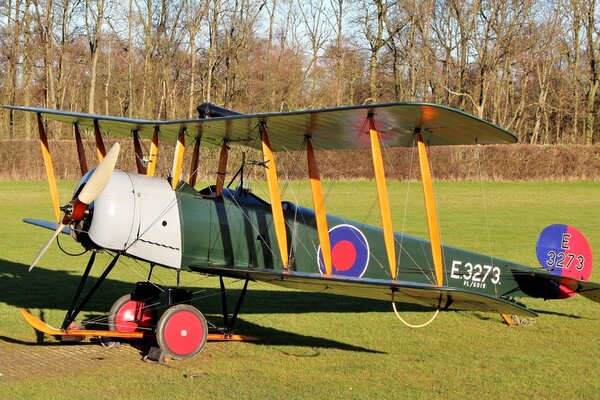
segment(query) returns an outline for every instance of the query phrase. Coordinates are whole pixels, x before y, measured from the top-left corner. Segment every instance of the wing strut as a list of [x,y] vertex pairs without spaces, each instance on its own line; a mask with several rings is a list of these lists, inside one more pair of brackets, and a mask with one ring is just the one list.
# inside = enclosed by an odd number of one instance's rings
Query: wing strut
[[185,149],[185,136],[186,128],[182,127],[179,132],[178,139],[176,146],[173,162],[172,173],[172,186],[174,190],[177,186],[181,176],[182,170],[183,160]]
[[147,169],[147,176],[154,176],[158,154],[158,137],[160,130],[158,126],[155,126],[152,139],[150,146],[150,151],[148,164]]
[[80,166],[81,176],[85,175],[88,171],[87,161],[86,159],[85,152],[80,131],[78,123],[73,123],[75,140],[79,163]]
[[269,139],[265,122],[260,122],[259,127],[261,138],[264,162],[268,186],[274,226],[282,263],[285,271],[288,271],[288,253],[287,238],[279,188],[275,159]]
[[48,142],[43,120],[39,112],[37,115],[39,139],[46,172],[49,189],[57,222],[61,220],[61,215],[57,188],[51,155],[50,155]]
[[98,120],[94,118],[94,130],[96,149],[97,156],[99,161],[102,161],[106,154],[106,151],[101,132]]
[[147,169],[143,161],[143,157],[142,148],[139,137],[139,134],[137,130],[133,130],[132,132],[135,155],[135,158],[138,174],[147,175]]
[[421,174],[427,220],[428,224],[432,255],[436,277],[436,281],[439,286],[443,285],[444,274],[442,252],[438,221],[433,189],[430,167],[427,152],[426,145],[419,129],[416,130]]
[[332,275],[331,248],[326,215],[325,205],[320,178],[320,175],[313,148],[311,138],[307,135],[306,143],[310,183],[313,200],[313,206],[315,213],[315,217],[320,247],[324,265],[327,277]]
[[228,145],[229,141],[224,138],[221,148],[219,159],[217,175],[216,186],[216,196],[221,196],[223,187],[224,185],[228,160],[228,152],[229,148]]
[[200,160],[200,144],[201,140],[200,136],[196,136],[194,143],[194,148],[193,148],[191,164],[190,165],[189,184],[192,188],[195,186],[197,179],[199,162]]
[[368,118],[370,129],[370,136],[372,157],[378,196],[381,221],[383,231],[384,239],[392,280],[396,280],[396,259],[394,233],[391,216],[388,194],[381,150],[379,133],[376,127],[373,114],[369,113]]

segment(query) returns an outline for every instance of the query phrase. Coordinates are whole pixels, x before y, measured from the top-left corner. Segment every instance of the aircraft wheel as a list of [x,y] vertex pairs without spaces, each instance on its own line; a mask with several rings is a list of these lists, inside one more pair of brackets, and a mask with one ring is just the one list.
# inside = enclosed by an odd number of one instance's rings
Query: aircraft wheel
[[158,323],[156,331],[156,338],[159,346],[165,355],[173,359],[185,359],[190,358],[198,354],[202,349],[206,343],[208,335],[208,328],[206,320],[202,313],[193,306],[185,304],[179,304],[166,310],[161,317]]
[[126,294],[118,299],[111,308],[108,319],[109,329],[120,332],[133,332],[151,329],[154,325],[156,318],[154,310],[146,306],[145,301],[137,301],[131,300],[131,294]]

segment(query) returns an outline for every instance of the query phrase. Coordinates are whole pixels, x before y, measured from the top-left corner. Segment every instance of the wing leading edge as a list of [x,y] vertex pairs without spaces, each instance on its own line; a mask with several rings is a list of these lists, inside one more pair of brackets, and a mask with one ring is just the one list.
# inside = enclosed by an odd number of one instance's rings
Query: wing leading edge
[[453,145],[513,143],[518,141],[513,134],[493,124],[466,113],[444,106],[425,103],[389,103],[385,104],[355,106],[273,113],[236,115],[214,118],[165,121],[157,120],[147,120],[69,112],[32,107],[4,106],[8,109],[36,113],[47,119],[70,124],[77,123],[81,129],[92,129],[97,122],[103,132],[129,137],[134,130],[142,138],[150,140],[156,126],[160,129],[161,140],[175,142],[182,128],[189,137],[201,137],[203,146],[218,146],[225,139],[233,143],[259,149],[261,148],[258,125],[266,124],[274,151],[299,150],[304,148],[304,138],[309,135],[317,149],[350,149],[369,148],[369,127],[366,123],[368,116],[373,115],[384,146],[392,147],[410,147],[414,145],[414,134],[418,129],[429,145]]

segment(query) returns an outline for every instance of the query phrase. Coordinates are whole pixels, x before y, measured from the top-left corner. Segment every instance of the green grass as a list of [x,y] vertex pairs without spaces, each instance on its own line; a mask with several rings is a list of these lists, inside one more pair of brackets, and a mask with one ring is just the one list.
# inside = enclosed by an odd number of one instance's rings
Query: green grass
[[[33,272],[27,274],[27,266],[51,232],[20,223],[22,217],[53,219],[46,185],[42,182],[0,182],[0,399],[61,399],[66,397],[154,399],[221,398],[352,398],[545,399],[596,398],[600,390],[600,334],[600,305],[578,297],[563,301],[524,301],[541,315],[534,324],[524,327],[507,327],[498,315],[467,312],[444,312],[427,328],[415,330],[405,327],[392,314],[390,304],[277,289],[264,284],[252,283],[239,322],[240,333],[258,336],[261,340],[255,343],[209,343],[200,356],[164,366],[142,362],[140,354],[126,345],[122,350],[107,350],[95,345],[55,345],[52,337],[37,345],[35,332],[20,318],[17,308],[23,306],[53,325],[59,325],[87,259],[67,257],[53,245]],[[550,223],[569,223],[579,228],[587,237],[593,249],[600,249],[600,184],[594,182],[484,183],[440,182],[435,184],[443,241],[448,244],[480,252],[535,266],[535,245],[539,232]],[[372,182],[325,182],[328,212],[377,225],[379,217]],[[421,236],[427,235],[419,183],[393,182],[389,184],[395,230]],[[115,298],[131,290],[133,283],[146,273],[145,267],[130,260],[116,268],[96,298],[85,308],[84,316],[106,314]],[[183,284],[202,290],[195,305],[212,318],[219,314],[218,279],[185,273]],[[285,198],[311,206],[307,182],[293,182],[285,190]],[[430,318],[430,311],[406,307],[403,315],[414,323]],[[67,201],[74,182],[60,182],[61,204]],[[173,272],[161,269],[157,277],[165,283],[174,283]],[[78,244],[62,240],[69,251],[77,252]],[[230,282],[234,296],[240,292],[241,282]],[[254,184],[255,193],[262,194],[264,185]],[[600,282],[600,271],[593,272],[592,279]]]

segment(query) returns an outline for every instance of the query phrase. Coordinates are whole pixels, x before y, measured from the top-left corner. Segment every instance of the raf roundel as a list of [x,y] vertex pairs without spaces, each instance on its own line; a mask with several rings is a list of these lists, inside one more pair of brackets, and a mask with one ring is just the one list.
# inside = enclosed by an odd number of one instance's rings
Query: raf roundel
[[[344,224],[336,226],[329,230],[330,243],[331,247],[332,269],[333,275],[337,275],[360,278],[365,272],[367,268],[369,259],[369,245],[363,233],[354,226]],[[318,261],[320,273],[325,275],[326,271],[322,256],[321,248],[319,245],[318,252]]]

